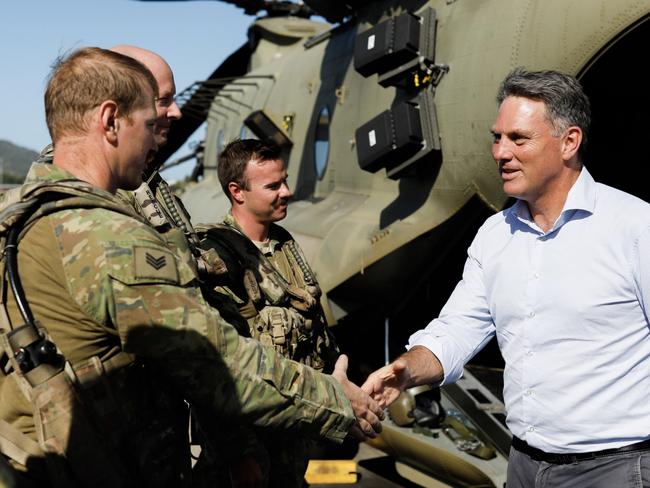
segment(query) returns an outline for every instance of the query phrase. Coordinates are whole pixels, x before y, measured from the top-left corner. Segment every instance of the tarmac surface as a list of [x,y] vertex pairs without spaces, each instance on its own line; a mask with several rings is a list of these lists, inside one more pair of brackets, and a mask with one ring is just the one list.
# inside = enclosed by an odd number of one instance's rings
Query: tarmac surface
[[[443,488],[449,485],[434,483],[436,484],[423,485],[417,484],[401,476],[397,471],[395,467],[395,460],[381,451],[365,443],[361,443],[354,459],[357,464],[357,483],[335,484],[305,484],[305,487],[314,488],[421,488]],[[191,447],[193,455],[196,459],[200,453],[200,447],[195,445]]]
[[383,488],[421,488],[422,485],[416,484],[404,478],[395,470],[395,460],[383,452],[372,447],[367,444],[361,443],[357,454],[354,459],[357,463],[358,482],[351,484],[313,484],[307,485],[311,488],[342,488],[346,487]]

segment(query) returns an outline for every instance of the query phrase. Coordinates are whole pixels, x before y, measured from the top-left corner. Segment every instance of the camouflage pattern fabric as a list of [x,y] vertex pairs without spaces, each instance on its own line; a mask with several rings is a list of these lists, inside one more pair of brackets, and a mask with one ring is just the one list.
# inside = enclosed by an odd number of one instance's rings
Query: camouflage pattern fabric
[[230,213],[224,220],[223,225],[201,225],[196,227],[204,250],[215,250],[225,263],[227,271],[227,279],[218,280],[212,283],[216,292],[229,296],[237,303],[243,316],[247,318],[251,336],[267,346],[272,347],[285,356],[319,370],[330,368],[340,352],[328,328],[320,302],[321,292],[313,272],[309,266],[300,247],[286,230],[274,224],[270,226],[269,240],[259,246],[244,235]]
[[[226,272],[225,264],[216,253],[203,251],[198,246],[198,238],[191,222],[189,215],[180,201],[172,192],[170,187],[157,171],[155,172],[134,191],[118,190],[117,196],[124,200],[128,206],[147,221],[158,233],[162,234],[178,256],[193,266],[202,280],[218,278]],[[236,461],[243,456],[256,456],[259,450],[257,438],[252,427],[248,425],[224,425],[220,437],[221,444],[227,446],[220,458],[220,462],[226,466],[225,473],[220,473],[221,480],[220,485],[228,486],[229,482],[227,463]],[[202,444],[201,459],[193,473],[195,486],[212,486],[215,482],[207,475],[201,469],[209,449],[204,431],[197,422],[196,416],[191,417],[192,444]],[[227,322],[235,327],[240,333],[247,328],[246,322],[240,314],[237,305],[225,295],[212,296],[209,303]]]
[[[96,357],[103,361],[123,351],[134,354],[146,370],[146,377],[161,380],[151,383],[191,403],[209,440],[219,444],[220,426],[242,422],[299,431],[307,435],[341,441],[355,420],[350,405],[336,381],[264,349],[258,342],[240,337],[204,299],[197,285],[196,266],[182,258],[190,252],[176,253],[177,242],[172,244],[141,221],[90,202],[86,208],[65,209],[42,217],[26,232],[19,246],[19,266],[26,294],[35,316],[44,326],[67,360],[75,366]],[[119,395],[114,404],[128,408],[115,410],[113,425],[122,429],[106,440],[128,440],[128,432],[143,416],[156,417],[157,407],[145,392],[133,388],[133,384],[143,385],[146,381],[130,382],[130,374],[115,380],[111,393]],[[0,388],[0,417],[26,434],[35,437],[32,410],[25,398],[7,391],[13,383],[5,377]],[[138,475],[161,469],[164,452],[142,457],[141,451],[147,451],[147,444],[125,443],[114,448],[134,470],[134,478],[124,485],[137,484]],[[51,165],[34,164],[25,185],[37,185],[52,181],[73,181],[74,177]],[[121,200],[97,189],[93,198],[113,203]],[[16,307],[9,299],[8,310],[12,323],[21,323]],[[149,409],[137,413],[127,407],[138,403],[149,404]],[[151,461],[148,466],[133,465],[133,460]],[[178,480],[160,480],[160,487]],[[145,433],[136,436],[140,442],[146,439]]]
[[[180,201],[171,191],[170,187],[158,172],[154,172],[139,188],[132,192],[118,190],[118,195],[134,210],[169,241],[176,242],[175,249],[191,260],[203,281],[209,281],[223,277],[227,271],[224,263],[214,250],[203,251],[198,245],[198,239],[189,215]],[[226,425],[222,426],[219,444],[210,443],[204,430],[197,420],[196,415],[192,415],[191,421],[192,443],[201,445],[201,453],[193,469],[193,486],[198,487],[216,485],[226,487],[230,485],[229,463],[235,463],[245,456],[251,456],[257,458],[264,475],[268,477],[268,460],[251,425]],[[238,305],[228,296],[221,294],[210,294],[209,305],[216,309],[226,321],[236,327],[238,332],[245,337],[249,336],[247,321],[240,315]],[[191,250],[190,254],[182,249]]]
[[[215,250],[224,261],[228,272],[226,281],[222,278],[214,282],[214,296],[224,295],[230,297],[239,305],[241,313],[247,318],[250,335],[266,346],[273,348],[284,356],[319,370],[332,367],[339,351],[328,329],[319,300],[321,292],[315,277],[300,248],[288,232],[275,224],[271,225],[268,241],[258,246],[245,236],[230,213],[224,220],[223,225],[203,225],[196,228],[204,250]],[[269,487],[298,488],[302,486],[313,442],[299,435],[290,436],[260,431],[258,435],[267,452],[271,468],[269,479]]]
[[178,228],[182,230],[192,250],[197,252],[198,240],[191,223],[190,218],[181,201],[175,196],[167,183],[158,172],[154,172],[139,188],[132,192],[121,192],[138,212],[150,222],[152,226],[162,233],[171,228]]
[[[243,337],[252,337],[283,355],[319,370],[332,366],[339,352],[328,329],[319,303],[320,289],[297,243],[279,226],[272,226],[268,252],[261,252],[240,230],[230,214],[223,223],[227,226],[205,226],[195,230],[186,211],[158,173],[154,174],[134,192],[122,192],[121,196],[158,231],[168,237],[170,232],[181,229],[194,255],[199,269],[203,269],[202,278],[210,285],[203,287],[207,301],[232,323]],[[205,448],[193,472],[201,486],[209,486],[216,478],[223,484],[228,484],[227,459],[231,455],[233,446],[245,444],[238,451],[266,459],[270,461],[269,485],[286,488],[301,486],[309,458],[309,452],[312,442],[300,436],[289,436],[257,432],[263,441],[258,443],[252,432],[246,429],[235,435],[231,432],[224,432],[226,449],[218,448],[219,453]],[[197,247],[197,233],[202,242]],[[242,315],[249,320],[243,322]]]
[[54,151],[54,147],[52,143],[50,143],[43,148],[40,152],[35,162],[43,164],[51,164],[53,160]]

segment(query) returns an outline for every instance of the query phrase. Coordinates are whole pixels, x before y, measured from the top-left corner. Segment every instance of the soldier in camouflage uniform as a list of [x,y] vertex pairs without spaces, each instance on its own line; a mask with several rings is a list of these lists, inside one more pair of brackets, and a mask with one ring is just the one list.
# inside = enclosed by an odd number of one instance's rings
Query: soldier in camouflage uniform
[[[190,251],[185,258],[194,260],[203,282],[226,274],[226,269],[223,262],[214,251],[203,251],[199,246],[199,239],[192,225],[189,214],[155,167],[148,167],[143,176],[145,181],[134,191],[119,191],[118,195],[126,200],[131,207],[144,218],[160,233],[168,238],[179,239],[183,242],[177,248],[184,248]],[[208,446],[202,446],[201,458],[193,474],[193,486],[214,486],[216,480],[220,486],[263,488],[268,477],[268,460],[264,451],[260,452],[254,431],[250,425],[225,426],[221,435],[219,462],[223,464],[222,469],[206,471],[201,469],[210,450]],[[164,59],[154,52],[131,45],[117,45],[110,50],[132,57],[142,63],[152,72],[159,88],[156,104],[157,117],[154,135],[158,147],[166,144],[171,124],[183,116],[175,100],[176,89],[172,70]],[[224,294],[211,294],[208,303],[219,311],[220,315],[239,330],[246,327],[246,323],[240,314],[237,305]],[[201,426],[193,421],[193,444],[205,444]]]
[[[197,226],[203,250],[215,250],[225,263],[228,274],[226,281],[218,280],[210,283],[217,294],[225,294],[236,302],[242,315],[247,319],[247,328],[239,330],[242,335],[252,337],[288,358],[322,371],[330,371],[339,352],[327,325],[320,302],[321,292],[315,276],[298,244],[287,231],[274,223],[286,216],[288,202],[292,195],[286,183],[287,174],[277,146],[250,139],[232,141],[219,156],[218,171],[221,184],[232,205],[231,211],[220,225]],[[301,435],[281,436],[261,431],[257,433],[261,443],[266,446],[271,461],[270,486],[288,488],[302,486],[312,442]]]
[[30,321],[17,286],[10,294],[3,279],[0,321],[5,358],[0,383],[0,449],[34,486],[171,486],[187,486],[189,480],[184,398],[192,404],[211,442],[218,443],[220,426],[240,420],[295,430],[340,441],[351,427],[369,434],[380,429],[377,406],[346,378],[340,362],[332,378],[285,360],[252,341],[243,339],[205,301],[197,285],[195,261],[180,258],[189,254],[179,239],[165,239],[113,195],[117,188],[137,188],[145,163],[156,146],[153,137],[155,113],[152,101],[158,88],[152,74],[133,59],[93,47],[75,52],[55,68],[46,93],[46,115],[55,146],[53,165],[34,164],[22,189],[5,194],[0,206],[2,240],[18,226],[22,229],[17,262],[26,298],[41,334],[53,342],[60,362],[46,363],[55,373],[42,378],[35,374],[43,364],[29,370],[22,361],[23,348],[17,348],[26,329],[19,324]]
[[[179,256],[184,260],[193,259],[203,283],[216,280],[222,282],[227,275],[227,269],[215,250],[202,250],[189,216],[182,203],[172,191],[169,185],[152,165],[145,170],[143,183],[134,191],[118,190],[117,195],[122,198],[155,229],[169,240],[179,240],[176,250],[185,249],[187,255]],[[193,486],[213,486],[216,478],[221,486],[263,488],[268,478],[269,461],[265,449],[260,449],[256,436],[251,426],[224,426],[220,446],[227,446],[217,455],[204,445],[194,473]],[[159,88],[156,104],[157,117],[154,132],[155,141],[159,147],[166,144],[171,124],[183,116],[175,100],[176,89],[172,71],[164,59],[154,52],[131,45],[116,45],[109,50],[134,58],[150,70],[157,82]],[[206,287],[209,304],[217,309],[222,317],[240,331],[248,331],[248,326],[237,305],[227,294],[214,293],[212,287]],[[49,144],[41,153],[38,162],[51,165],[53,157],[53,145]],[[201,428],[193,418],[193,444],[204,444]],[[218,470],[212,467],[219,463]],[[207,463],[210,469],[203,469]]]

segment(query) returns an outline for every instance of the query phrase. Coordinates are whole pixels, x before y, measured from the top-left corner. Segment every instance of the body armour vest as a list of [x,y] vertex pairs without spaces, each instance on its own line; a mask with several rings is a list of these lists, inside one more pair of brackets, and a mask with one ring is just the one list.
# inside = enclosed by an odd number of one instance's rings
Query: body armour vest
[[279,226],[272,224],[269,235],[271,239],[260,248],[239,229],[232,215],[228,215],[223,224],[196,227],[202,249],[207,252],[214,251],[224,263],[228,272],[210,283],[215,294],[228,296],[236,303],[242,316],[246,318],[248,328],[239,333],[250,336],[291,359],[320,370],[332,368],[339,351],[327,326],[320,302],[321,291],[301,249],[288,232]]

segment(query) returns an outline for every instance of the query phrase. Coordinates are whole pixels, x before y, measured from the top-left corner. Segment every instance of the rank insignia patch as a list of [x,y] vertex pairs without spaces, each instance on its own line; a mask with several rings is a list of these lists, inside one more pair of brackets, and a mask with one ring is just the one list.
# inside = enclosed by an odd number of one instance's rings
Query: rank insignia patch
[[160,279],[178,284],[179,278],[176,263],[172,254],[170,251],[150,247],[136,246],[134,249],[135,271],[136,279]]
[[166,264],[166,259],[164,255],[161,255],[161,256],[157,258],[153,255],[148,252],[145,253],[146,257],[146,262],[152,266],[155,270],[159,270],[165,266]]

